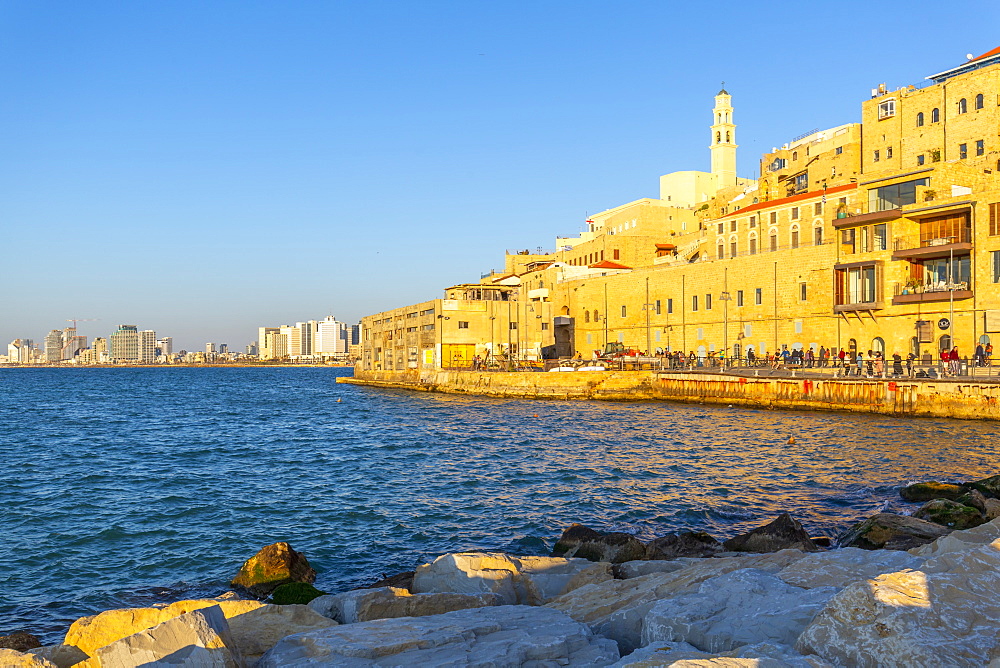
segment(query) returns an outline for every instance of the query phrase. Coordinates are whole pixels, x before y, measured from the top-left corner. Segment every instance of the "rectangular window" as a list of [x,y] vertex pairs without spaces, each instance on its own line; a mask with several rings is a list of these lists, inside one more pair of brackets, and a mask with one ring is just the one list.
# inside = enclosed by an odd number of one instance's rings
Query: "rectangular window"
[[878,119],[881,120],[895,116],[895,98],[890,98],[878,104]]
[[621,317],[624,318],[627,316],[627,308],[624,304],[621,307]]
[[869,189],[869,212],[873,212],[897,209],[909,204],[913,204],[917,201],[916,190],[919,186],[930,186],[930,178],[923,178],[915,180],[876,188]]
[[1000,202],[989,204],[989,236],[996,236],[1000,235]]
[[751,216],[749,220],[749,227],[752,229],[756,227],[756,216]]
[[968,149],[967,144],[963,143],[959,145],[959,159],[966,159],[968,156]]
[[880,151],[876,149],[873,153],[873,162],[878,162],[880,159]]
[[814,204],[814,215],[821,215],[823,212],[823,204],[822,202],[818,202]]
[[860,252],[867,252],[871,250],[870,235],[870,228],[866,226],[860,228],[861,233]]
[[887,224],[883,223],[884,224],[878,224],[873,226],[873,250],[880,251],[887,250]]
[[469,322],[467,321],[458,321],[458,329],[468,329],[469,327]]
[[613,259],[618,260],[616,259],[620,259],[620,250],[618,249],[613,249]]
[[762,288],[756,288],[755,291],[755,304],[757,305],[761,305],[762,303]]
[[509,329],[512,330],[516,330],[518,327],[518,323],[516,322],[510,322],[509,325]]
[[922,154],[917,156],[917,166],[921,166],[925,164],[925,156]]
[[795,333],[797,334],[801,334],[803,330],[803,324],[802,320],[796,320],[794,321],[794,325]]
[[737,243],[735,240],[730,243],[730,257],[736,257],[737,255]]
[[777,234],[770,234],[770,251],[775,252],[778,248]]
[[757,251],[757,238],[750,238],[749,243],[749,255],[755,255]]
[[808,189],[808,173],[804,171],[803,173],[796,175],[794,179],[794,187],[796,192],[800,192],[804,191]]
[[698,297],[699,296],[696,295],[692,296],[692,311],[698,311]]
[[545,322],[541,323],[541,329],[544,330],[548,330],[549,328],[549,323]]
[[657,315],[661,315],[661,300],[656,300],[655,303],[655,314]]
[[752,325],[748,323],[744,325],[744,338],[748,338],[753,335],[752,334]]
[[737,306],[743,307],[744,305],[744,291],[742,290],[738,290],[737,293],[737,300],[736,298]]
[[771,224],[776,224],[777,222],[777,212],[771,212],[770,215],[770,220]]
[[976,140],[976,156],[980,156],[984,155],[985,151],[985,147],[984,140]]
[[730,226],[730,231],[732,232],[736,232],[737,230],[737,222],[735,219],[731,221]]
[[807,301],[807,283],[801,282],[799,285],[799,301]]
[[994,283],[1000,283],[1000,251],[991,251],[992,267],[992,278]]
[[672,298],[668,298],[667,303],[667,313],[672,315],[673,311],[673,300]]
[[886,150],[886,159],[891,159],[893,154],[893,150],[892,147],[887,147]]
[[843,147],[841,146],[835,148],[835,155],[841,155],[843,152]]
[[791,220],[798,220],[799,218],[799,207],[792,207],[791,212]]
[[702,328],[697,328],[696,332],[697,336],[697,340],[703,340],[704,338],[704,329]]
[[724,232],[724,224],[725,223],[721,222],[717,224],[717,233],[719,234],[723,234]]
[[710,294],[706,294],[705,299],[705,309],[707,310],[711,310],[712,308],[712,295]]
[[799,229],[794,229],[791,233],[791,248],[799,248]]
[[720,260],[724,258],[724,244],[720,243],[717,246],[717,259],[721,259]]
[[823,241],[823,229],[820,227],[816,227],[814,230],[814,241],[815,245],[822,245]]
[[876,299],[877,286],[876,279],[876,265],[868,265],[836,270],[836,288],[835,301],[837,305],[874,303]]

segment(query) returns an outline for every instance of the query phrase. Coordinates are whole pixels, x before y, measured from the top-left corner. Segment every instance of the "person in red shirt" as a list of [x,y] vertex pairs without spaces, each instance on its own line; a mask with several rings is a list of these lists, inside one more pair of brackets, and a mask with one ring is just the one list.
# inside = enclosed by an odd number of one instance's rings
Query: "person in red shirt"
[[960,370],[959,363],[959,354],[957,346],[952,348],[949,354],[950,366],[950,370],[952,375],[957,376]]

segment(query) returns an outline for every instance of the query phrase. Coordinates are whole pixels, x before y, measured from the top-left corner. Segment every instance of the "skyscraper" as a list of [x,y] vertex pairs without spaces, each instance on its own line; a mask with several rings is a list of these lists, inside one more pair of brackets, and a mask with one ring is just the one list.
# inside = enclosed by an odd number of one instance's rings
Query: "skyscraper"
[[138,332],[139,342],[139,351],[138,361],[145,363],[152,363],[156,361],[156,333],[152,330],[144,330]]
[[45,362],[50,363],[58,362],[62,359],[63,337],[63,331],[55,329],[49,332],[45,337],[44,341],[45,357]]
[[136,325],[123,325],[119,325],[119,329],[110,335],[110,357],[113,362],[136,362],[140,360],[139,351],[139,333]]

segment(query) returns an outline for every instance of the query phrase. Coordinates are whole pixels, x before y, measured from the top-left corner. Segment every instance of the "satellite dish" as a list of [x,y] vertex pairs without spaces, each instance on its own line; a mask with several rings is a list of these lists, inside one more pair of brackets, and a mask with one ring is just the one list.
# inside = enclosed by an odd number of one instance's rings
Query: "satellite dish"
[[970,53],[965,55],[968,60],[972,60],[974,57],[974,55]]

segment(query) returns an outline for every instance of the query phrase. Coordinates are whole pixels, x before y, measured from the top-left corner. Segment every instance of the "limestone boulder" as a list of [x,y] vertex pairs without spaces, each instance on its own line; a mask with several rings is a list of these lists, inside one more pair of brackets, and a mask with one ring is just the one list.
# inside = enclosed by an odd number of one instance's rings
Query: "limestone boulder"
[[743,568],[755,568],[775,574],[804,555],[798,550],[784,550],[776,553],[764,554],[748,554],[726,558],[692,559],[686,567],[673,572],[654,573],[625,580],[615,580],[585,586],[551,601],[547,606],[565,612],[576,620],[587,624],[595,633],[615,640],[624,654],[641,646],[642,623],[645,616],[657,601],[697,590],[701,583],[716,576]]
[[600,532],[579,524],[573,524],[563,532],[553,549],[552,557],[576,557],[598,562],[622,563],[628,561],[644,559],[646,554],[646,545],[633,535],[619,532]]
[[721,543],[706,532],[689,531],[680,533],[672,533],[653,540],[646,544],[646,559],[653,560],[670,560],[682,557],[705,557],[712,556],[724,549]]
[[288,666],[322,666],[333,665],[347,667],[384,665],[403,666],[489,666],[500,668],[527,666],[606,666],[620,658],[614,642],[594,635],[586,626],[555,610],[541,607],[515,606],[501,606],[461,610],[425,617],[408,617],[364,622],[290,636],[282,640],[259,661],[258,668],[276,668]]
[[56,664],[42,657],[32,653],[23,653],[14,649],[4,648],[0,648],[0,666],[7,668],[57,668]]
[[986,545],[1000,537],[1000,519],[990,521],[972,529],[953,531],[931,543],[925,544],[909,550],[910,554],[920,557],[928,558],[951,552],[962,552]]
[[979,491],[986,497],[991,498],[1000,499],[1000,475],[997,475],[979,480],[966,483],[965,487]]
[[158,625],[168,620],[191,611],[218,605],[226,618],[231,618],[262,607],[264,603],[257,601],[229,599],[224,600],[210,599],[194,599],[176,602],[168,605],[143,608],[128,608],[105,611],[100,614],[79,619],[72,624],[65,637],[63,644],[77,647],[87,655],[94,656],[97,650],[118,640]]
[[24,631],[17,631],[8,635],[0,636],[0,649],[12,649],[16,651],[23,652],[35,648],[41,647],[42,645],[38,638],[32,634]]
[[904,500],[914,502],[924,502],[936,499],[944,499],[955,500],[967,491],[962,485],[932,481],[911,484],[900,489],[900,495]]
[[616,579],[626,579],[638,577],[655,573],[668,573],[683,569],[690,564],[685,560],[642,560],[638,561],[632,561],[612,565],[612,573]]
[[355,623],[387,618],[429,616],[457,610],[499,605],[500,601],[496,594],[474,594],[440,593],[412,594],[407,590],[399,588],[384,587],[369,589],[355,590],[333,595],[327,595],[313,600],[309,605],[314,611],[342,623]]
[[805,588],[812,588],[828,586],[843,588],[857,581],[875,577],[881,574],[907,569],[915,569],[922,566],[924,559],[906,552],[891,550],[866,550],[850,547],[807,555],[778,572],[777,576],[790,585]]
[[799,652],[816,654],[838,665],[867,666],[982,666],[1000,661],[1000,602],[1000,541],[970,549],[944,553],[927,561],[922,570],[907,570],[886,574],[850,585],[834,597],[799,637],[796,647]]
[[985,518],[978,509],[945,499],[935,499],[924,504],[912,517],[925,520],[953,529],[968,529],[979,525],[985,522]]
[[658,601],[643,620],[642,641],[644,645],[661,641],[686,642],[706,652],[727,652],[744,645],[766,642],[793,644],[801,633],[838,590],[835,586],[806,589],[789,585],[773,574],[754,569],[742,569],[703,581],[696,592]]
[[153,627],[123,638],[97,649],[94,657],[101,668],[112,667],[128,668],[157,665],[184,665],[211,668],[241,668],[245,665],[231,638],[226,619],[220,607],[214,606],[184,613]]
[[264,605],[227,618],[233,645],[243,657],[248,666],[254,666],[257,660],[280,640],[289,635],[313,631],[337,626],[337,622],[322,615],[305,605],[295,604],[291,605]]
[[43,646],[26,651],[50,662],[59,668],[70,668],[87,660],[89,656],[76,647],[69,645],[61,645]]
[[987,510],[987,505],[988,499],[980,492],[978,490],[972,489],[962,495],[955,500],[957,503],[974,508],[981,513],[985,514]]
[[447,554],[417,568],[411,589],[414,594],[440,593],[495,594],[500,604],[512,605],[517,604],[538,605],[587,584],[609,580],[613,578],[610,563],[596,563],[583,559],[573,559],[554,557],[514,557],[500,553],[469,552]]
[[772,522],[725,541],[722,545],[726,551],[763,553],[774,552],[784,549],[795,549],[807,552],[815,551],[819,549],[812,541],[809,535],[799,522],[786,513],[782,513]]
[[719,653],[704,652],[686,643],[676,643],[660,642],[639,649],[623,658],[608,668],[659,668],[668,666],[682,668],[833,668],[831,664],[815,656],[803,656],[787,645],[772,643],[760,643],[741,647],[729,652]]
[[278,586],[294,582],[313,583],[316,578],[316,571],[312,569],[304,555],[296,551],[286,542],[279,542],[264,547],[255,555],[245,562],[231,584],[247,591],[257,597],[264,598],[273,592]]
[[856,524],[839,538],[839,546],[844,547],[854,547],[871,550],[882,549],[907,550],[929,543],[949,533],[951,529],[935,523],[912,517],[887,513],[880,513]]

